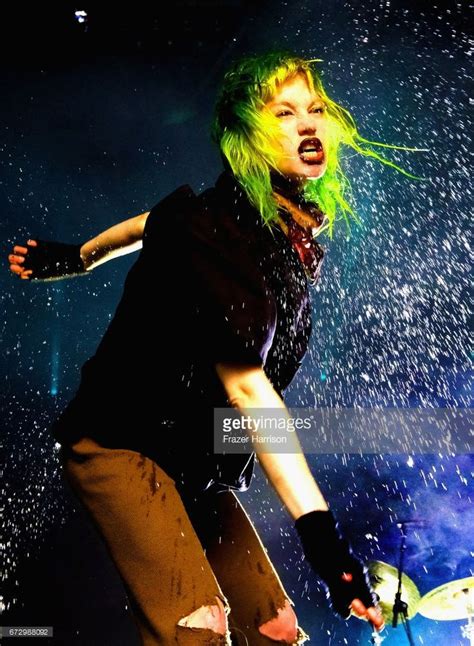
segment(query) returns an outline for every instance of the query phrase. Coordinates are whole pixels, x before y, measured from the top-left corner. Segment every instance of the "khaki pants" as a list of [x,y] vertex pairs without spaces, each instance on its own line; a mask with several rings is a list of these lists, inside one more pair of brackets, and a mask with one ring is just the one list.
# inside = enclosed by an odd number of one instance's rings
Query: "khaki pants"
[[[134,618],[144,645],[195,646],[202,644],[223,646],[231,644],[261,646],[281,643],[263,636],[257,628],[277,616],[277,612],[289,599],[250,520],[233,492],[214,493],[202,492],[196,497],[178,493],[175,483],[152,459],[132,450],[102,447],[90,438],[83,438],[71,447],[62,447],[63,474],[78,498],[87,510],[103,539],[124,583]],[[231,635],[220,635],[208,629],[178,626],[178,621],[203,606],[216,605],[216,596],[222,600],[226,609]],[[309,637],[299,628],[297,643],[302,644]]]

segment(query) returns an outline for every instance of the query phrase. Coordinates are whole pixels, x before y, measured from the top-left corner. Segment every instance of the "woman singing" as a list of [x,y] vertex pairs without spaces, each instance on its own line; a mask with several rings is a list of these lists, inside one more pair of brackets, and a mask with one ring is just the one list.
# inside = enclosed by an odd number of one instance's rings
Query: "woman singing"
[[10,259],[11,271],[23,279],[51,280],[86,273],[115,256],[142,248],[126,279],[122,298],[96,353],[84,364],[79,389],[52,428],[61,447],[63,473],[99,531],[122,578],[143,644],[185,645],[210,644],[301,644],[309,638],[298,624],[292,603],[235,492],[248,489],[256,457],[294,522],[307,560],[326,588],[332,609],[344,619],[352,613],[371,622],[377,631],[384,625],[363,566],[341,534],[295,437],[289,453],[216,454],[213,450],[214,408],[231,407],[243,413],[255,409],[277,409],[289,417],[283,397],[307,350],[311,326],[309,288],[319,277],[324,251],[316,239],[324,231],[331,238],[336,221],[357,219],[343,193],[347,181],[337,161],[341,143],[388,164],[362,139],[349,113],[328,97],[312,62],[288,53],[272,53],[239,60],[226,74],[218,97],[213,131],[225,166],[213,187],[198,194],[184,184],[146,212],[114,226],[79,246],[31,239],[25,246],[15,246]]

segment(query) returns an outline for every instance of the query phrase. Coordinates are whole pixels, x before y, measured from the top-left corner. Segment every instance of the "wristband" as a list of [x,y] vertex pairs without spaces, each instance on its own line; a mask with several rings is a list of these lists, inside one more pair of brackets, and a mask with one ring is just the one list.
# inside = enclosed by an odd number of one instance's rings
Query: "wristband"
[[353,553],[350,545],[341,534],[332,512],[328,511],[313,511],[300,517],[295,522],[295,526],[301,541],[304,553],[313,570],[325,585],[327,596],[334,611],[346,620],[350,615],[350,605],[354,599],[359,598],[366,607],[376,606],[376,599],[371,589],[367,570],[362,563]]
[[87,273],[84,266],[80,253],[81,245],[60,243],[51,241],[37,240],[37,246],[32,246],[28,245],[28,250],[23,264],[24,270],[33,270],[29,280],[53,280],[80,275]]

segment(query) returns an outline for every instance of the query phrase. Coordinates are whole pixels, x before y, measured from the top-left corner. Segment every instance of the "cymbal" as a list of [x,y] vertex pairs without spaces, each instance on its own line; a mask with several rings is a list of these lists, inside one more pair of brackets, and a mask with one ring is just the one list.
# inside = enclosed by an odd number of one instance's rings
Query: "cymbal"
[[437,620],[457,620],[474,616],[474,576],[448,582],[432,590],[423,596],[419,605],[418,610],[424,617]]
[[[391,623],[393,618],[393,607],[398,587],[398,569],[382,561],[368,561],[367,566],[369,573],[369,577],[373,590],[379,598],[378,606],[379,605],[384,619],[386,623]],[[407,575],[403,573],[401,579],[401,600],[407,604],[407,617],[410,619],[417,614],[417,607],[420,600],[421,596],[416,585]]]

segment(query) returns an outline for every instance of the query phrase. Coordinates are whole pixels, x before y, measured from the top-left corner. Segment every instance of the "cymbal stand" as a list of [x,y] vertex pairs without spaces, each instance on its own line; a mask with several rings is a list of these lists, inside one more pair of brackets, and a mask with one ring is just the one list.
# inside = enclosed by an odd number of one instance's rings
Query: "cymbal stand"
[[403,522],[398,525],[401,531],[401,539],[399,560],[398,573],[398,588],[395,597],[393,608],[392,628],[396,628],[398,623],[398,618],[400,617],[406,633],[410,646],[415,646],[408,618],[408,605],[401,599],[402,579],[404,559],[404,553],[406,549],[406,540],[405,523]]

